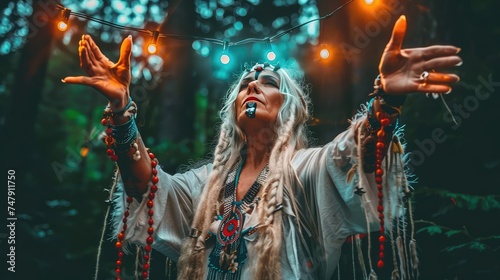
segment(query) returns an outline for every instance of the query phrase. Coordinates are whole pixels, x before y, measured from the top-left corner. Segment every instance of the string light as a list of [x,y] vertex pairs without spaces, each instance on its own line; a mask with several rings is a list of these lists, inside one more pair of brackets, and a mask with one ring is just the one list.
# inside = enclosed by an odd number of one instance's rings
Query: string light
[[272,45],[271,47],[270,41],[268,38],[266,41],[266,48],[268,51],[266,56],[269,61],[274,61],[276,59],[276,55],[274,51],[272,49]]
[[[133,31],[153,36],[152,44],[151,42],[147,49],[150,54],[156,53],[157,49],[156,43],[158,38],[163,37],[167,37],[180,40],[196,40],[205,41],[224,46],[226,44],[226,49],[230,46],[237,46],[251,43],[266,42],[271,42],[299,28],[312,22],[327,19],[350,3],[355,0],[349,0],[328,14],[324,16],[310,20],[298,25],[294,26],[271,37],[265,38],[249,38],[234,42],[230,42],[217,39],[193,36],[169,34],[162,34],[157,31],[152,31],[145,29],[130,27],[117,24],[97,18],[92,17],[86,14],[72,11],[59,4],[57,6],[64,18],[58,23],[58,28],[62,31],[66,30],[68,26],[68,22],[70,15],[96,22],[108,26],[119,29]],[[230,58],[227,52],[221,55],[221,62],[225,64],[229,63]],[[268,59],[272,61],[276,58],[276,54],[271,51],[268,54]]]
[[330,56],[330,50],[329,50],[327,45],[326,44],[322,44],[321,46],[320,53],[320,58],[324,60],[328,59]]
[[224,41],[223,47],[223,51],[221,56],[220,59],[221,63],[224,64],[228,64],[230,62],[230,58],[228,54],[228,50],[229,43],[228,41]]
[[160,34],[159,31],[153,31],[153,37],[151,42],[148,46],[147,49],[149,54],[155,54],[157,50],[157,46],[156,46],[158,38]]
[[57,28],[61,31],[63,31],[67,30],[68,26],[68,23],[71,12],[72,11],[66,8],[63,8],[60,13],[61,19],[57,24]]
[[372,0],[364,0],[364,3],[367,5],[371,5],[376,1]]

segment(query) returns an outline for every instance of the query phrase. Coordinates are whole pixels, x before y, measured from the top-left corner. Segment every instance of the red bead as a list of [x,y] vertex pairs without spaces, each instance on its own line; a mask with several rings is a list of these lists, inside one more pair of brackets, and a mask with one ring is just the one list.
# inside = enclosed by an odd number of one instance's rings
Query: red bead
[[117,266],[120,267],[122,263],[121,260],[117,260],[116,263]]
[[106,134],[108,135],[112,135],[113,131],[111,127],[107,127],[105,131]]
[[383,200],[379,200],[379,205],[383,205]]
[[157,176],[153,176],[151,180],[153,183],[153,184],[157,184],[159,180]]
[[147,261],[151,258],[150,257],[149,254],[145,254],[143,257],[144,260]]
[[108,122],[106,118],[102,118],[104,119],[101,119],[101,124],[103,125],[107,125]]
[[114,150],[111,149],[107,149],[106,154],[109,156],[111,156],[115,154]]
[[377,184],[382,184],[383,181],[381,177],[376,177],[375,180]]
[[377,150],[378,149],[382,149],[380,150],[384,149],[385,145],[383,142],[377,142],[376,145]]
[[377,264],[377,266],[380,270],[381,269],[384,267],[384,261],[383,260],[379,260]]
[[382,159],[383,156],[381,151],[380,150],[376,150],[376,158],[378,159]]
[[152,172],[152,174],[156,176],[158,172],[156,169],[153,169]]
[[124,217],[128,217],[130,215],[128,210],[127,209],[124,213]]
[[146,252],[150,252],[152,249],[150,245],[146,245],[144,248],[144,249]]
[[129,196],[128,196],[126,200],[128,204],[129,203],[132,203],[133,201],[133,197]]
[[156,156],[152,153],[147,154],[149,155],[150,159],[154,159],[155,157]]
[[379,219],[382,220],[384,219],[384,214],[383,213],[379,213]]
[[386,134],[384,130],[379,130],[377,133],[377,137],[382,137],[382,138],[386,136]]
[[148,214],[149,216],[153,216],[154,212],[151,208],[149,211],[148,209]]
[[127,228],[127,224],[123,224],[122,228],[124,232]]
[[390,120],[388,118],[384,118],[380,120],[380,124],[383,126],[388,126],[390,124]]
[[383,212],[384,210],[383,206],[381,205],[380,204],[377,208],[378,212]]
[[385,249],[385,245],[384,244],[380,244],[379,249],[379,251],[383,252]]
[[381,199],[383,198],[383,193],[381,192],[378,193],[378,198]]
[[148,264],[150,263],[145,263],[143,266],[143,270],[145,271],[149,270],[150,265]]
[[380,220],[379,223],[381,227],[383,227],[385,222],[383,221],[385,220]]
[[151,163],[151,165],[153,168],[157,166],[157,162],[153,160]]
[[118,160],[118,156],[115,154],[111,156],[110,155],[110,159],[113,161],[117,161]]
[[125,225],[126,224],[128,219],[127,218],[123,218],[122,221]]
[[377,184],[377,188],[378,190],[382,190],[383,188],[382,184]]
[[121,274],[121,269],[119,268],[118,267],[115,271],[117,275]]
[[382,176],[384,173],[383,169],[380,168],[376,170],[376,176]]
[[118,257],[121,258],[123,257],[123,252],[121,251],[118,252]]
[[147,279],[148,277],[148,272],[146,271],[145,270],[142,274],[143,279]]
[[149,197],[151,200],[155,198],[155,193],[154,192],[150,192],[149,195]]
[[154,206],[154,202],[152,200],[148,200],[147,205],[148,208],[152,208]]
[[380,235],[382,236],[379,236],[379,243],[385,243],[386,239],[384,235]]
[[121,231],[118,235],[117,239],[120,241],[122,241],[124,238],[124,233],[122,232]]
[[378,169],[381,168],[381,164],[377,164],[374,166]]
[[154,223],[153,219],[149,219],[148,223],[149,225],[153,225]]
[[153,239],[150,235],[148,238],[147,236],[146,243],[150,245],[153,243]]
[[383,226],[381,226],[379,230],[380,234],[383,235],[385,234],[385,227]]
[[155,193],[158,189],[159,188],[155,185],[154,184],[151,188],[151,192]]
[[381,165],[382,160],[378,159],[376,160],[376,164]]
[[154,233],[154,229],[151,227],[149,227],[148,230],[148,234],[152,235]]
[[121,249],[122,247],[122,242],[118,241],[115,243],[115,247],[118,249]]
[[380,260],[384,259],[384,252],[379,252],[379,258]]

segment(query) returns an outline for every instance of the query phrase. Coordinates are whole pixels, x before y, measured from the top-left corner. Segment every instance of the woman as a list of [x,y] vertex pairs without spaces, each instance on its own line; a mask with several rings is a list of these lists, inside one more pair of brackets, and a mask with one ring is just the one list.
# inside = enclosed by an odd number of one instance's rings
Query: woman
[[[110,102],[106,111],[110,154],[119,164],[119,185],[130,198],[118,192],[115,219],[120,253],[122,242],[145,244],[147,253],[153,247],[179,263],[179,279],[330,279],[339,260],[341,245],[349,235],[375,230],[380,230],[378,267],[383,267],[385,236],[392,236],[392,227],[398,207],[404,207],[401,198],[407,188],[400,152],[398,140],[392,137],[396,128],[396,120],[406,93],[417,92],[449,93],[451,84],[459,80],[458,76],[438,71],[459,64],[458,48],[451,46],[434,46],[410,49],[401,49],[406,29],[406,20],[403,15],[396,22],[391,39],[384,52],[379,66],[380,76],[376,83],[376,95],[364,113],[354,118],[349,129],[321,148],[307,148],[306,123],[309,117],[307,93],[283,69],[267,64],[258,64],[246,71],[228,92],[221,114],[222,124],[212,163],[181,174],[170,175],[155,169],[157,162],[144,146],[134,122],[136,106],[129,98],[131,37],[126,38],[122,44],[120,58],[116,65],[107,59],[88,35],[83,36],[79,48],[81,66],[89,76],[67,77],[62,82],[89,85],[100,91]],[[145,259],[143,277],[147,278],[149,254]],[[120,254],[117,272],[119,278],[121,259]]]

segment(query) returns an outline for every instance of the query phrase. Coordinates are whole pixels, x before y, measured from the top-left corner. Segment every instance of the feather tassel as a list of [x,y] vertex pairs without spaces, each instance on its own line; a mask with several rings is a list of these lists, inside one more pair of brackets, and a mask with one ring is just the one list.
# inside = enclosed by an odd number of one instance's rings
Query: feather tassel
[[374,270],[371,270],[369,277],[369,280],[377,280],[378,278]]
[[393,270],[391,278],[391,280],[396,280],[400,279],[399,271],[396,269],[394,270]]

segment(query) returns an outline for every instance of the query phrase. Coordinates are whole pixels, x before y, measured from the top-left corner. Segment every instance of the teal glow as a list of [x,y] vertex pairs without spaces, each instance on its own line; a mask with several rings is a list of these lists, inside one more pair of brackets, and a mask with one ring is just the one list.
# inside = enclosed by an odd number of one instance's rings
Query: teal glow
[[234,10],[237,15],[242,17],[246,16],[248,12],[246,8],[242,7],[236,7]]
[[201,46],[201,45],[200,41],[197,40],[192,43],[192,48],[195,50],[199,50]]
[[226,30],[225,33],[225,37],[230,38],[228,37],[232,37],[236,35],[236,29],[234,28],[230,28]]
[[238,31],[241,31],[243,28],[243,24],[239,21],[238,21],[233,24],[234,28]]
[[4,55],[9,53],[11,49],[11,45],[10,41],[4,41],[2,45],[0,47],[0,54]]
[[207,46],[203,46],[200,51],[201,56],[206,57],[210,54],[210,48]]
[[232,0],[220,0],[218,1],[221,6],[226,7],[233,5],[234,1]]

